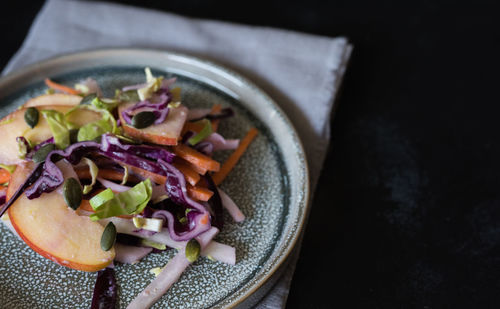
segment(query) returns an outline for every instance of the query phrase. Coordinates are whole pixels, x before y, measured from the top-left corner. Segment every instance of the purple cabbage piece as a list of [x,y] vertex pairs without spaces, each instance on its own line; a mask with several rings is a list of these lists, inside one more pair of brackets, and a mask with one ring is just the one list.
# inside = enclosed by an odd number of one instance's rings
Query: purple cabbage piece
[[0,207],[0,218],[5,212],[14,202],[25,190],[27,188],[36,182],[37,179],[39,179],[43,171],[43,164],[38,164],[33,171],[28,177],[26,180],[18,189],[8,201],[4,205]]
[[223,210],[222,201],[217,188],[211,176],[207,174],[204,177],[208,185],[207,188],[213,192],[212,197],[208,201],[208,203],[213,212],[212,221],[212,226],[217,227],[221,232],[224,224],[223,219]]
[[51,192],[63,183],[64,179],[61,171],[55,164],[53,159],[64,158],[74,165],[78,163],[82,157],[92,152],[96,152],[100,154],[121,162],[159,174],[164,174],[162,166],[153,161],[143,159],[148,158],[154,160],[160,160],[172,162],[175,155],[162,148],[150,146],[132,145],[122,144],[118,138],[110,134],[104,134],[101,139],[101,144],[90,141],[76,143],[63,150],[56,150],[49,153],[43,165],[43,171],[32,187],[25,190],[26,196],[30,199],[36,198],[45,192]]
[[62,172],[56,165],[54,161],[63,158],[67,160],[73,165],[78,163],[82,157],[90,153],[97,153],[121,162],[162,175],[166,177],[165,189],[172,202],[186,209],[191,209],[187,216],[188,223],[181,227],[175,224],[175,219],[171,212],[165,211],[164,216],[172,239],[179,241],[188,240],[208,230],[211,226],[209,213],[205,206],[187,197],[186,181],[182,173],[171,164],[174,155],[162,148],[157,148],[150,146],[127,145],[121,143],[119,139],[112,135],[106,134],[101,137],[101,144],[90,141],[76,143],[63,150],[56,150],[49,153],[44,163],[39,164],[27,180],[7,203],[0,210],[2,214],[20,195],[24,191],[29,200],[38,197],[43,193],[54,191],[64,180]]
[[108,267],[98,272],[93,294],[91,306],[91,309],[115,309],[117,302],[117,294],[118,288],[116,280],[115,275],[114,269]]
[[48,154],[44,163],[43,164],[43,171],[40,176],[32,186],[24,191],[28,199],[33,199],[38,197],[43,193],[47,192],[48,193],[53,191],[64,182],[64,178],[62,172],[56,165],[52,158],[56,156],[64,158],[74,165],[78,163],[82,157],[90,152],[97,151],[100,145],[97,143],[89,141],[85,142],[82,142],[71,145],[64,150],[56,150],[52,151]]
[[210,142],[206,141],[202,141],[194,146],[195,149],[200,152],[210,157],[214,150],[214,145]]
[[153,218],[158,218],[164,220],[164,225],[168,228],[170,237],[176,241],[184,241],[189,240],[195,237],[208,230],[212,226],[209,224],[201,224],[200,221],[205,214],[197,211],[190,211],[187,215],[187,219],[188,223],[181,226],[172,213],[166,210],[158,210],[153,214]]
[[182,136],[181,143],[183,144],[187,144],[189,139],[193,137],[196,133],[192,131],[188,130],[190,131],[188,131]]
[[0,205],[3,205],[6,201],[6,190],[2,190],[4,191],[0,191]]
[[166,117],[168,116],[169,110],[168,104],[171,100],[171,95],[166,88],[160,88],[149,100],[145,100],[137,103],[128,108],[120,113],[127,124],[131,124],[134,113],[133,112],[138,110],[145,111],[150,111],[154,113],[156,120],[155,118],[154,124],[159,124],[165,121]]
[[107,153],[110,152],[124,152],[146,158],[152,160],[156,160],[161,159],[169,163],[173,162],[175,155],[163,148],[144,145],[136,145],[122,144],[119,138],[110,134],[103,134],[101,140],[101,145],[100,150]]

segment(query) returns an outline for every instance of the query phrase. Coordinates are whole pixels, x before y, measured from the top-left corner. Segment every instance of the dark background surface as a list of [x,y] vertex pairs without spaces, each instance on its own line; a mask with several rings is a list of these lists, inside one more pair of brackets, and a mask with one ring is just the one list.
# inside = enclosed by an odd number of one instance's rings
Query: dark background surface
[[[427,0],[412,4],[390,1],[226,1],[122,1],[190,16],[277,27],[329,36],[346,35],[355,47],[332,125],[332,136],[329,152],[314,200],[301,254],[286,308],[498,308],[500,303],[500,168],[499,117],[500,22],[498,6],[477,2],[459,3]],[[13,1],[2,4],[0,23],[3,35],[0,53],[0,67],[4,66],[21,44],[42,2],[32,1]]]

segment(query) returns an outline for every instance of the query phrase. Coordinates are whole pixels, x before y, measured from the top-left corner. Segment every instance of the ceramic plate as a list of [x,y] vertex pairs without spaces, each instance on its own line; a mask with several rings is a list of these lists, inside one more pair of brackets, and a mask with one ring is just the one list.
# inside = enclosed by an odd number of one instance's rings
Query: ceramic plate
[[[302,146],[292,125],[280,108],[264,93],[251,82],[232,71],[208,61],[170,52],[148,50],[108,49],[67,55],[51,59],[25,68],[0,79],[0,117],[8,114],[30,98],[44,92],[43,78],[50,77],[59,82],[71,85],[87,77],[95,78],[110,97],[116,88],[144,81],[144,67],[149,66],[155,74],[178,78],[177,85],[181,87],[183,103],[190,107],[210,106],[216,103],[232,107],[237,115],[221,123],[221,134],[229,138],[240,138],[253,126],[261,132],[221,187],[241,208],[248,219],[238,225],[225,213],[226,226],[216,239],[221,242],[236,247],[237,263],[233,266],[201,258],[186,271],[181,278],[153,308],[204,308],[249,307],[257,301],[276,279],[296,241],[304,221],[308,198],[308,173]],[[38,255],[2,225],[0,229],[0,296],[2,308],[89,308],[95,279],[95,273],[80,272],[60,266]],[[117,265],[116,270],[119,287],[119,308],[123,308],[154,279],[149,269],[164,266],[175,252],[152,254],[135,265]],[[216,158],[223,161],[229,153],[222,153]]]

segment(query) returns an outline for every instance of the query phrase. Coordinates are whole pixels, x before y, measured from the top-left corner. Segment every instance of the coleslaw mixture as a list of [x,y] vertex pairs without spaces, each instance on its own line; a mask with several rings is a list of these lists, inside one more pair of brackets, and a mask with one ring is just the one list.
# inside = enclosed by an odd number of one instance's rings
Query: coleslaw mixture
[[[210,109],[188,109],[181,101],[181,89],[175,86],[176,78],[155,77],[147,67],[145,83],[125,86],[116,90],[113,98],[105,98],[97,82],[91,77],[71,87],[46,79],[47,93],[32,99],[0,121],[0,132],[4,132],[5,143],[0,150],[0,213],[3,221],[35,251],[61,265],[79,270],[97,272],[97,276],[91,308],[115,308],[117,300],[117,284],[114,272],[114,263],[135,264],[150,253],[161,253],[167,250],[177,250],[177,254],[163,267],[151,270],[157,277],[129,304],[128,308],[149,308],[175,283],[186,269],[201,256],[233,265],[237,262],[235,248],[212,240],[224,227],[223,208],[227,210],[234,221],[241,222],[246,218],[229,196],[220,189],[219,185],[236,164],[257,134],[257,130],[253,128],[241,139],[226,139],[217,132],[219,122],[233,115],[233,109],[215,105]],[[229,158],[222,164],[211,157],[218,151],[231,151]]]

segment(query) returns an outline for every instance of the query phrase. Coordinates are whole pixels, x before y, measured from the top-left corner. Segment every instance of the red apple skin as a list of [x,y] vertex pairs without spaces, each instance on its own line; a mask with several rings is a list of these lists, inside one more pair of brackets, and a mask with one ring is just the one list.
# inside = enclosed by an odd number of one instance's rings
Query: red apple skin
[[[63,266],[82,271],[93,272],[105,268],[113,261],[115,254],[114,249],[104,252],[100,247],[100,239],[104,229],[99,223],[90,221],[88,217],[80,216],[66,205],[62,196],[57,190],[50,193],[45,193],[39,198],[30,200],[23,194],[11,206],[8,211],[10,220],[15,230],[28,246],[41,255]],[[31,161],[19,164],[12,176],[12,180],[9,186],[7,194],[9,199],[35,167]]]
[[[22,163],[23,159],[19,158],[18,144],[16,138],[22,135],[31,142],[37,144],[48,139],[53,135],[47,122],[43,116],[39,114],[39,120],[34,129],[31,129],[25,121],[24,116],[27,107],[16,110],[0,120],[0,128],[2,144],[0,148],[0,164],[12,165]],[[84,110],[69,117],[69,120],[79,126],[81,126],[89,122],[101,119],[102,117],[99,113],[88,110]],[[39,105],[35,107],[38,111],[49,110],[54,110],[65,113],[74,107],[70,105]]]

